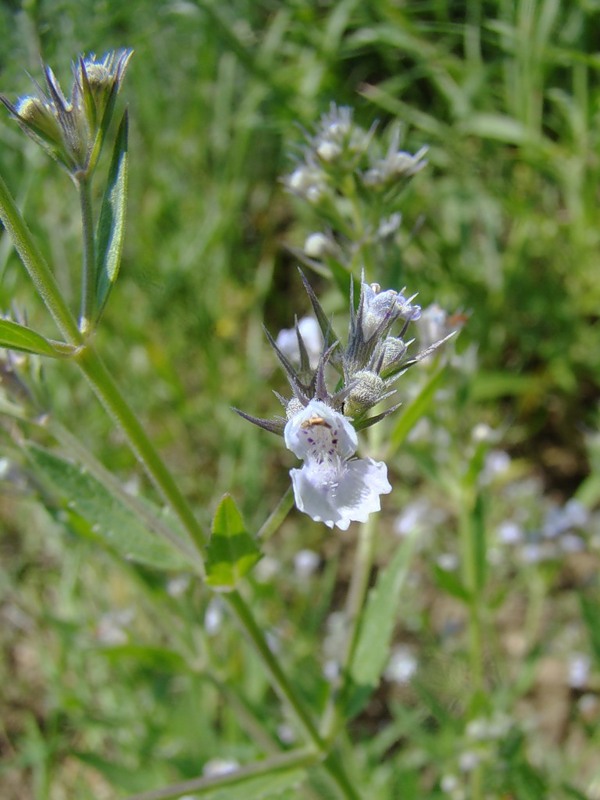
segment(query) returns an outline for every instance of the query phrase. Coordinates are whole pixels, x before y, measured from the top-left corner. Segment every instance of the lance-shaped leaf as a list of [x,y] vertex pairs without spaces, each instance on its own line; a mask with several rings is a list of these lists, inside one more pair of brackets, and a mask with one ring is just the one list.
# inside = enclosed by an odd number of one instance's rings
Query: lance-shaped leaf
[[[308,295],[324,339],[325,348],[329,348],[336,342],[341,341],[334,331],[331,322],[326,315],[315,293],[303,272],[299,269],[304,288]],[[336,354],[331,360],[334,367],[339,367],[341,363],[341,355]]]
[[234,798],[243,798],[243,800],[262,800],[297,797],[299,788],[306,777],[306,770],[320,761],[320,753],[309,748],[297,748],[299,749],[277,754],[219,775],[191,779],[157,789],[130,796],[127,800],[177,800],[192,795],[203,800],[230,800]]
[[96,273],[97,277],[96,296],[96,314],[98,318],[101,314],[118,275],[122,255],[125,227],[128,163],[128,123],[127,112],[125,112],[117,133],[107,184],[100,213],[97,235],[97,248]]
[[[162,569],[168,570],[189,568],[190,564],[174,546],[150,532],[138,517],[86,470],[54,453],[30,443],[26,448],[32,464],[43,485],[48,487],[51,494],[72,518],[72,529],[76,532],[99,539],[127,559]],[[81,524],[82,519],[87,525]]]
[[345,680],[343,694],[347,718],[352,717],[362,709],[371,694],[376,688],[389,657],[392,637],[398,617],[400,595],[407,576],[414,545],[414,537],[409,537],[400,546],[388,566],[379,574],[376,585],[370,591],[361,622],[357,641]]
[[216,512],[213,522],[212,535],[207,548],[206,576],[206,583],[216,589],[222,591],[230,591],[234,589],[239,581],[254,565],[260,559],[260,552],[253,539],[246,530],[242,517],[231,495],[225,495]]
[[29,328],[11,320],[0,319],[0,347],[30,353],[57,358],[67,356],[76,349],[68,344],[50,341],[41,335]]
[[442,366],[438,371],[433,373],[417,395],[405,408],[403,413],[397,421],[389,439],[390,454],[396,451],[402,444],[416,423],[427,413],[433,402],[436,393],[442,384],[447,374],[447,366]]

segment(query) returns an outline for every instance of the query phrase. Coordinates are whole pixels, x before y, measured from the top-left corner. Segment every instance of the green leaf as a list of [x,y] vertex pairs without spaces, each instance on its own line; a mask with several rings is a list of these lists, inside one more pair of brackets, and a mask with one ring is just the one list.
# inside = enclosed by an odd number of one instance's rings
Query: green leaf
[[[109,491],[94,477],[77,465],[58,455],[33,444],[28,444],[27,449],[30,460],[42,479],[46,479],[53,493],[74,518],[73,530],[82,535],[93,535],[125,558],[165,570],[184,569],[190,566],[184,557],[164,540],[149,531],[134,513]],[[80,524],[82,520],[88,523],[89,528]]]
[[228,591],[233,590],[239,581],[254,565],[260,559],[260,552],[251,536],[246,530],[240,513],[231,495],[225,495],[216,512],[213,522],[212,535],[207,548],[206,579],[207,584],[222,591]]
[[438,565],[434,565],[433,569],[435,582],[441,589],[450,595],[468,604],[471,602],[471,594],[461,581],[455,572],[443,569]]
[[118,275],[123,247],[125,227],[128,163],[128,123],[127,112],[125,112],[117,133],[105,192],[100,213],[96,242],[97,249],[96,262],[97,288],[96,286],[97,319],[101,314]]
[[[267,800],[267,798],[277,798],[285,790],[299,787],[305,779],[305,770],[294,769],[286,772],[248,777],[231,787],[196,792],[196,796],[212,800],[230,800],[234,797],[242,797],[246,800]],[[236,793],[232,795],[232,789]]]
[[487,570],[487,548],[486,525],[486,507],[484,497],[482,493],[478,493],[476,497],[473,509],[471,513],[471,528],[474,575],[475,584],[474,589],[479,593],[484,587],[486,582]]
[[356,645],[346,678],[346,684],[344,688],[346,712],[349,718],[361,710],[371,693],[377,688],[380,678],[389,658],[392,637],[397,619],[400,595],[408,574],[414,543],[414,537],[408,537],[399,547],[389,565],[380,573],[376,584],[369,594],[360,627]]
[[59,349],[41,335],[25,326],[19,324],[10,320],[1,319],[0,322],[0,347],[41,355],[53,357],[60,357],[66,355],[70,346],[65,345]]
[[443,382],[446,375],[447,370],[444,366],[436,372],[435,372],[423,387],[417,396],[405,407],[403,412],[399,417],[390,437],[390,451],[393,452],[399,448],[406,438],[414,426],[428,410],[433,400],[438,389]]
[[94,752],[80,751],[72,751],[71,755],[95,770],[101,775],[113,786],[124,792],[140,792],[150,783],[161,779],[159,768],[149,764],[142,770],[134,770],[127,766],[117,763],[113,759],[109,760]]
[[[275,755],[221,775],[187,780],[132,796],[130,800],[179,800],[184,794],[207,800],[232,800],[232,798],[243,798],[247,800],[264,800],[291,796],[296,797],[298,787],[306,780],[306,768],[313,766],[319,760],[319,754],[305,748]],[[293,796],[287,793],[293,791]]]
[[460,124],[460,130],[463,135],[472,135],[487,139],[491,139],[514,145],[521,145],[531,138],[522,122],[506,115],[501,114],[481,113],[478,114],[470,114],[466,120]]
[[585,594],[580,595],[580,602],[582,618],[587,628],[591,649],[597,664],[600,665],[600,593],[590,591]]

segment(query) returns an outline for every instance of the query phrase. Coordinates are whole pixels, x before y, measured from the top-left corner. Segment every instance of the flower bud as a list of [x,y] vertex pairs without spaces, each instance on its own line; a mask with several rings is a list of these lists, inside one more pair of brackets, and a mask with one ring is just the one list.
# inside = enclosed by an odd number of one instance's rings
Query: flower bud
[[348,395],[344,407],[344,412],[347,416],[354,417],[359,417],[379,402],[384,393],[385,385],[381,377],[374,372],[367,370],[363,370],[356,373],[353,377],[356,382],[354,386]]
[[385,338],[383,345],[383,355],[381,365],[381,371],[384,375],[387,370],[396,366],[405,356],[407,349],[406,343],[400,338],[392,337]]
[[51,106],[38,98],[34,96],[26,96],[19,99],[15,105],[15,109],[21,121],[35,133],[45,139],[54,144],[61,144],[61,131]]

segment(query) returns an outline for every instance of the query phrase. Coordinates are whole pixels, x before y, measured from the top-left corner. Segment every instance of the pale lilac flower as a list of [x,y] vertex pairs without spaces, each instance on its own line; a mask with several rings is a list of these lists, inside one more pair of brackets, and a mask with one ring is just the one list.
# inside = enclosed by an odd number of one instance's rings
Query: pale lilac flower
[[425,500],[421,498],[407,504],[401,513],[396,519],[394,525],[394,532],[401,537],[406,537],[410,535],[415,528],[421,528],[426,523],[432,506]]
[[582,537],[574,533],[566,533],[561,536],[560,543],[561,550],[566,553],[572,553],[583,552],[586,547],[586,542]]
[[422,312],[420,306],[410,304],[413,298],[407,299],[400,293],[394,290],[381,291],[379,284],[370,284],[363,283],[361,288],[363,305],[362,328],[363,338],[367,341],[383,330],[388,322],[388,328],[396,319],[401,318],[407,321],[418,320]]
[[497,530],[497,534],[500,541],[505,544],[515,544],[521,542],[523,539],[523,531],[521,527],[517,522],[510,520],[505,520],[500,523]]
[[511,458],[507,452],[500,450],[491,450],[486,454],[483,469],[480,478],[482,484],[488,484],[492,482],[497,478],[507,473],[511,465]]
[[587,685],[591,668],[591,660],[588,655],[579,653],[574,653],[569,660],[568,669],[568,683],[571,688],[580,690],[585,688]]
[[292,417],[285,426],[284,435],[286,446],[305,462],[303,468],[290,470],[296,503],[299,510],[331,528],[335,525],[342,530],[347,530],[352,521],[365,522],[370,514],[380,510],[380,495],[391,492],[391,486],[387,479],[387,466],[382,462],[377,462],[372,459],[353,459],[357,446],[357,435],[349,420],[322,401],[312,400],[303,410]]

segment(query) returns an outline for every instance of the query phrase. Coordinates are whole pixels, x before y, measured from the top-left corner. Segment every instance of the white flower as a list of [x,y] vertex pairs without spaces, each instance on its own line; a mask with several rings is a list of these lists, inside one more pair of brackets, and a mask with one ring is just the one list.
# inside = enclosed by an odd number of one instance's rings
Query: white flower
[[[298,321],[298,328],[301,336],[304,342],[309,359],[310,366],[314,369],[317,365],[323,348],[323,340],[320,328],[318,322],[312,317],[304,317]],[[287,358],[292,362],[298,364],[300,363],[300,351],[297,334],[295,328],[289,329],[282,329],[279,333],[276,339],[276,345]]]
[[407,684],[415,674],[418,668],[418,661],[411,647],[400,645],[393,649],[387,666],[384,673],[386,679],[391,682],[398,684]]
[[297,507],[316,521],[323,522],[331,529],[335,525],[342,530],[347,530],[351,521],[365,522],[370,514],[381,509],[379,495],[391,492],[391,486],[387,479],[387,468],[384,462],[377,462],[372,459],[353,459],[357,446],[357,435],[349,420],[322,401],[312,400],[305,409],[292,417],[285,426],[284,435],[286,446],[305,462],[301,469],[292,469],[290,473]]
[[301,549],[294,557],[294,570],[297,576],[302,579],[308,579],[313,575],[318,568],[320,563],[320,556],[314,551],[307,549]]
[[303,248],[306,255],[312,258],[322,258],[331,248],[331,242],[325,234],[321,232],[314,232],[307,237]]

